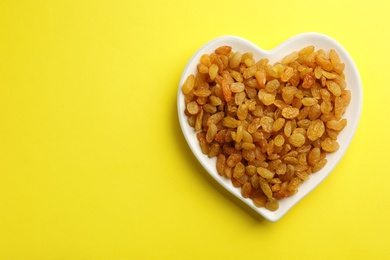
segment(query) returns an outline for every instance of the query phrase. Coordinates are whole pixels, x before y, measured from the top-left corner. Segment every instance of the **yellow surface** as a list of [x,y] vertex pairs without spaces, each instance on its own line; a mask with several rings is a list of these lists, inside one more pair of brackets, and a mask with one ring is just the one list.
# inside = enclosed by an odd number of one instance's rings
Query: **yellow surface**
[[[389,259],[390,215],[389,112],[390,93],[389,88],[390,1],[257,1],[156,1],[24,1],[2,0],[0,4],[0,259],[322,259]],[[335,38],[347,49],[359,68],[363,82],[364,102],[360,124],[349,150],[331,175],[313,192],[276,223],[267,222],[233,199],[207,175],[192,155],[179,129],[176,108],[177,85],[186,62],[199,47],[215,37],[228,34],[241,36],[266,49],[272,48],[293,35],[311,31],[323,33]]]

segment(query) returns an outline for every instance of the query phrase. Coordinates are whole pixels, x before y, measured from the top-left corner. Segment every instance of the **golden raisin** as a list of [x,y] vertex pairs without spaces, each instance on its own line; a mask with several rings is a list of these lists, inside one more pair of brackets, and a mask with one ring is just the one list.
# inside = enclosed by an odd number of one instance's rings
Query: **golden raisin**
[[295,147],[300,147],[305,144],[305,139],[306,139],[304,135],[299,133],[293,133],[289,138],[289,143]]
[[298,116],[299,114],[299,109],[295,107],[288,106],[286,107],[282,110],[282,116],[287,119],[292,119]]
[[325,151],[331,153],[337,151],[339,148],[339,143],[338,145],[337,141],[333,140],[330,138],[326,138],[325,140],[321,142],[321,148]]
[[318,139],[323,135],[325,131],[325,127],[324,122],[319,119],[317,119],[313,121],[312,120],[307,130],[307,136],[309,140],[314,141]]

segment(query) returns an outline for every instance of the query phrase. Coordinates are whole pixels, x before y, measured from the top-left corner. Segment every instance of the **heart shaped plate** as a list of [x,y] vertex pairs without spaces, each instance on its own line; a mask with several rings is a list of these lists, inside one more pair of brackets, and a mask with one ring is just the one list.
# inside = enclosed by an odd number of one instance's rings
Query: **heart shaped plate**
[[[182,74],[179,85],[177,100],[178,115],[181,128],[185,138],[190,148],[197,159],[209,174],[220,184],[231,193],[269,221],[275,222],[283,216],[298,202],[307,195],[328,176],[344,155],[355,133],[359,120],[362,108],[362,83],[356,66],[349,54],[337,41],[325,35],[316,33],[304,33],[291,38],[282,43],[272,50],[264,50],[256,45],[242,38],[235,36],[225,36],[217,38],[207,43],[202,47],[191,57]],[[337,141],[341,147],[335,152],[327,155],[327,164],[320,171],[310,175],[309,180],[304,181],[300,187],[297,193],[292,196],[279,201],[279,208],[275,211],[270,211],[265,208],[259,208],[254,205],[251,199],[246,199],[241,196],[241,190],[233,186],[230,180],[222,177],[217,173],[216,166],[216,158],[210,158],[202,153],[197,139],[195,130],[188,124],[188,118],[185,114],[185,105],[184,96],[181,90],[182,85],[190,74],[196,74],[197,68],[200,58],[203,54],[209,54],[222,45],[227,45],[231,46],[233,51],[238,51],[242,53],[249,52],[253,52],[253,57],[256,61],[262,58],[268,58],[270,64],[280,61],[287,55],[294,51],[297,51],[309,45],[313,45],[316,49],[324,49],[326,52],[333,48],[339,55],[341,62],[345,63],[345,67],[344,71],[347,87],[351,92],[352,99],[343,117],[347,119],[348,123],[338,136]]]

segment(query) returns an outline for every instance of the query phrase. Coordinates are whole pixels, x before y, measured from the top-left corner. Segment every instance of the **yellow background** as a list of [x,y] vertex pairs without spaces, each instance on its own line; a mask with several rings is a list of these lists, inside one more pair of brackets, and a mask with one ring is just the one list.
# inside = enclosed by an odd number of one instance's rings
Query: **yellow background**
[[[390,1],[283,1],[209,1],[160,1],[156,0],[128,1],[26,1],[0,0],[0,259],[323,259],[389,259],[390,223],[390,154],[389,121]],[[318,32],[331,36],[344,46],[356,62],[362,78],[364,98],[361,121],[350,147],[341,162],[325,181],[278,222],[270,224],[227,194],[203,169],[191,153],[182,135],[177,118],[176,98],[179,79],[188,60],[199,47],[216,37],[229,34],[243,37],[266,49],[271,49],[289,37],[305,32]]]

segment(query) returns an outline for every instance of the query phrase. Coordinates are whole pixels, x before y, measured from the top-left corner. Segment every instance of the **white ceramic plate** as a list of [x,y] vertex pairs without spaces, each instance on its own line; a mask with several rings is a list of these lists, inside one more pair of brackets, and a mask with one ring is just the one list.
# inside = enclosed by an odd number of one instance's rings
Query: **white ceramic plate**
[[[183,72],[179,85],[177,102],[179,120],[183,133],[188,144],[195,156],[210,175],[227,190],[241,200],[258,213],[270,221],[274,222],[278,220],[283,216],[299,201],[308,194],[327,177],[341,159],[348,147],[352,139],[358,124],[362,107],[362,86],[359,74],[356,66],[349,54],[338,42],[328,36],[316,33],[307,33],[298,35],[287,40],[272,50],[264,50],[252,43],[242,38],[234,36],[225,36],[212,40],[199,49],[192,57],[189,61]],[[218,47],[224,45],[232,45],[233,51],[248,52],[252,52],[256,61],[266,56],[272,64],[280,60],[285,56],[291,52],[299,50],[308,45],[313,45],[318,49],[322,48],[327,51],[331,49],[336,50],[340,57],[341,61],[345,63],[345,68],[344,72],[346,77],[347,87],[352,92],[352,100],[343,117],[348,119],[348,124],[339,135],[338,140],[340,147],[338,151],[332,154],[327,155],[328,162],[322,170],[314,174],[310,175],[310,179],[306,181],[299,187],[299,191],[294,195],[288,198],[279,201],[280,206],[278,210],[273,212],[266,209],[256,207],[250,199],[246,199],[241,196],[241,190],[234,187],[229,180],[222,177],[216,172],[216,158],[210,159],[201,152],[199,144],[196,138],[196,133],[193,128],[189,126],[187,117],[184,113],[185,107],[184,97],[181,88],[188,75],[196,73],[199,61],[202,54],[210,54]]]

